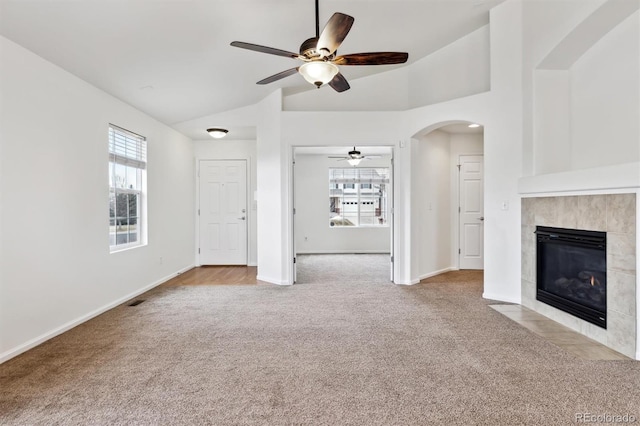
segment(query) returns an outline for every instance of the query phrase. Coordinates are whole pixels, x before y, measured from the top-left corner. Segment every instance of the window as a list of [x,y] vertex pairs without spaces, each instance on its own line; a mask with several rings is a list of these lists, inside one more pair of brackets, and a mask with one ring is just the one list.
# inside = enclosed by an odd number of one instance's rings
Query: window
[[145,221],[143,215],[145,211],[144,198],[144,193],[146,173],[146,138],[116,126],[110,124],[109,129],[109,226],[110,250],[114,251],[144,244],[144,232]]
[[370,226],[387,226],[387,216],[388,212],[387,199],[387,190],[389,183],[389,168],[330,168],[329,173],[330,209],[330,226],[334,227],[351,226],[361,227]]

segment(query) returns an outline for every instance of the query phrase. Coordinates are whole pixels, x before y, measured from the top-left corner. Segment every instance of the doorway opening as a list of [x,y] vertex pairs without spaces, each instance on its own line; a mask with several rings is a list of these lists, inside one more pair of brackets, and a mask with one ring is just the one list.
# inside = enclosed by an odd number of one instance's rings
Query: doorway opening
[[[318,282],[323,276],[328,280],[341,278],[353,280],[364,279],[386,282],[393,281],[393,148],[389,146],[346,146],[302,147],[292,147],[292,213],[293,281],[297,284]],[[355,150],[360,161],[351,161]]]
[[416,201],[419,220],[417,234],[420,248],[418,266],[419,278],[423,279],[453,270],[464,269],[484,270],[484,167],[483,163],[484,145],[484,128],[480,125],[469,127],[472,123],[464,121],[448,121],[431,126],[422,133],[414,137],[417,148],[417,159],[412,163],[416,169],[416,178],[420,185],[420,190],[415,192],[412,199]]

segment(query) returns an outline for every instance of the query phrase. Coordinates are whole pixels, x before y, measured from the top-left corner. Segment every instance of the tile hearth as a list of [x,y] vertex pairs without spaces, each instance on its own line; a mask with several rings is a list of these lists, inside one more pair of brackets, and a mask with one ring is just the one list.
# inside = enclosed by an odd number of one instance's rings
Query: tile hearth
[[497,305],[488,305],[505,316],[536,334],[545,340],[582,359],[593,360],[630,360],[630,358],[608,347],[570,329],[546,317],[520,305],[514,305],[501,304]]

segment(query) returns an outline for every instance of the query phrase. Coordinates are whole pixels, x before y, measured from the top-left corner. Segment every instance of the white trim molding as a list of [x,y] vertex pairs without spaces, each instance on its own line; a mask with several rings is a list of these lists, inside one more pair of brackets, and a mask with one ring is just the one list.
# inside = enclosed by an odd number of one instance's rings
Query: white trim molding
[[256,278],[259,282],[260,281],[271,284],[285,286],[292,285],[291,283],[285,280],[281,280],[263,276],[257,274]]
[[458,270],[458,268],[454,266],[450,266],[450,267],[435,271],[424,274],[419,276],[419,281],[435,276],[445,273]]

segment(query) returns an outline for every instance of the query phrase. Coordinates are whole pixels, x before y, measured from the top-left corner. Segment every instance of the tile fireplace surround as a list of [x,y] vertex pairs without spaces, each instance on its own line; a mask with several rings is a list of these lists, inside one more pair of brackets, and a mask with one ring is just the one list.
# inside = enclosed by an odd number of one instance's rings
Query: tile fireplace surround
[[[634,359],[636,358],[636,208],[636,193],[625,194],[588,195],[522,198],[522,305]],[[544,226],[607,232],[607,329],[603,329],[536,300],[536,238],[534,232],[537,226]]]

